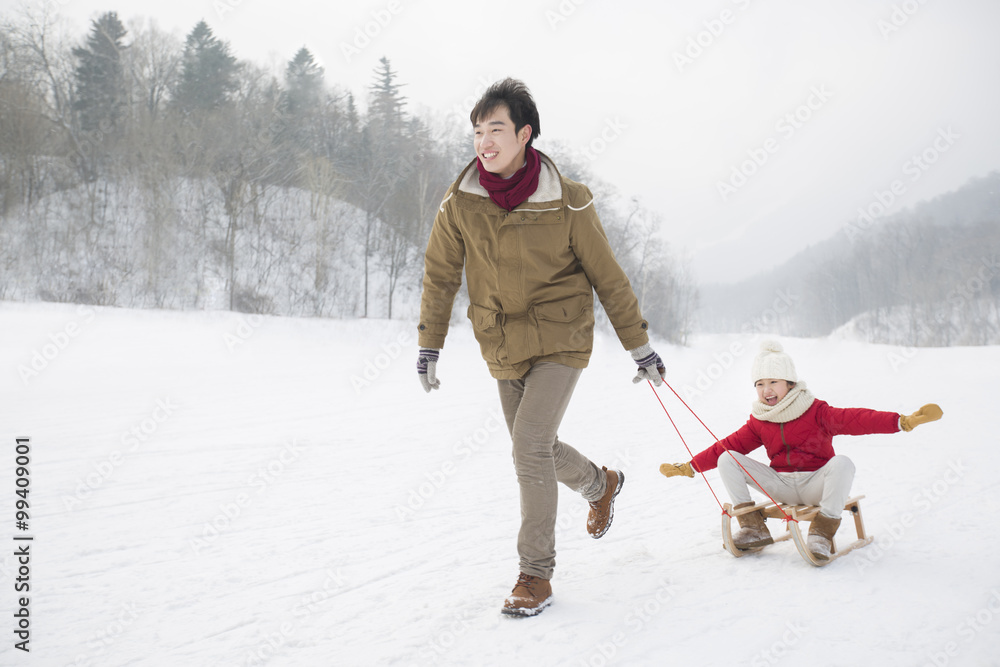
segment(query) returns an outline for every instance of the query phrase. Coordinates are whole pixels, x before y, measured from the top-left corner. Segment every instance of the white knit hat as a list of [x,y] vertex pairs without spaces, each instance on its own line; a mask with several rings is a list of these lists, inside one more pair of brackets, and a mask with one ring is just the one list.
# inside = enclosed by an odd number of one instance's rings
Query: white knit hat
[[772,340],[766,340],[761,343],[761,348],[752,365],[752,380],[753,384],[762,379],[781,379],[793,382],[799,382],[793,361],[784,351],[782,346],[779,342]]

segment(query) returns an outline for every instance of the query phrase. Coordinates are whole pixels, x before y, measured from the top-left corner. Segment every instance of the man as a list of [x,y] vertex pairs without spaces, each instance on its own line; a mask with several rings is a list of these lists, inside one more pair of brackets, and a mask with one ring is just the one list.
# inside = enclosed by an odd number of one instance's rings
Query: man
[[557,437],[557,430],[578,379],[591,354],[594,327],[593,294],[595,289],[621,342],[639,365],[635,383],[647,379],[659,385],[665,368],[650,346],[646,327],[630,282],[616,261],[594,207],[593,196],[587,187],[562,177],[551,159],[531,147],[540,130],[538,112],[525,84],[509,78],[491,85],[471,112],[476,157],[449,188],[434,223],[426,251],[419,331],[418,375],[426,392],[440,387],[436,369],[464,266],[471,305],[467,312],[491,375],[498,380],[500,399],[513,443],[513,458],[520,489],[522,523],[518,538],[521,573],[511,595],[504,601],[503,614],[532,617],[551,603],[551,579],[555,562],[555,527],[559,481],[577,491],[591,504],[586,528],[594,539],[603,536],[612,523],[614,501],[624,482],[623,472],[599,467]]

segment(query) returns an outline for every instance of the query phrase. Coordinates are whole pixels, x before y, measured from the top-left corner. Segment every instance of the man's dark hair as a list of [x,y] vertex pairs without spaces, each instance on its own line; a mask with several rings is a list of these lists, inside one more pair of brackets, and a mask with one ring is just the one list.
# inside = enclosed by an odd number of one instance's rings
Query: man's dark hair
[[540,124],[537,108],[529,90],[525,84],[518,80],[508,77],[491,85],[476,104],[472,110],[470,117],[473,126],[494,112],[501,106],[505,106],[515,127],[515,132],[519,132],[526,125],[531,126],[531,135],[526,146],[531,146],[535,138],[540,135]]

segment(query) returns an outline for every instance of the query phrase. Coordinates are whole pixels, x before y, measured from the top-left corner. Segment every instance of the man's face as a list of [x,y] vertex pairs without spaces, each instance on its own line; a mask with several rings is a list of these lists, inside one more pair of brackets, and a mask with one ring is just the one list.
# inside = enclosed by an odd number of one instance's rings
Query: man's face
[[531,135],[531,127],[527,125],[517,133],[506,106],[501,105],[491,114],[481,119],[474,127],[474,148],[479,159],[486,170],[503,178],[508,178],[524,165],[526,145]]

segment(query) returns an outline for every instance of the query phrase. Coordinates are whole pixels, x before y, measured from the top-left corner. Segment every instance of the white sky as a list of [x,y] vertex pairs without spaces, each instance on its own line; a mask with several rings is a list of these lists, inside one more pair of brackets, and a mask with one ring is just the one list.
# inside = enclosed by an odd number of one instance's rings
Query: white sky
[[[466,123],[468,109],[489,82],[508,75],[523,79],[533,91],[541,113],[540,150],[551,139],[590,154],[592,172],[663,216],[663,238],[690,257],[695,276],[705,282],[738,280],[776,265],[798,250],[828,237],[899,180],[890,213],[946,192],[1000,167],[1000,4],[994,0],[842,0],[824,3],[789,0],[715,0],[710,2],[569,0],[485,2],[466,0],[362,0],[326,3],[315,0],[174,0],[162,4],[104,0],[55,0],[59,12],[77,24],[82,39],[92,18],[114,10],[124,22],[144,16],[182,37],[202,18],[240,59],[281,67],[304,45],[325,65],[327,83],[343,85],[363,99],[380,56],[389,57],[413,110],[460,111],[455,122]],[[755,153],[761,165],[724,199],[718,186]],[[935,161],[921,169],[911,159],[922,154]],[[0,0],[4,14],[17,5],[11,0]],[[702,52],[687,49],[700,39]],[[799,113],[794,125],[781,119]],[[692,59],[678,64],[678,54]]]

